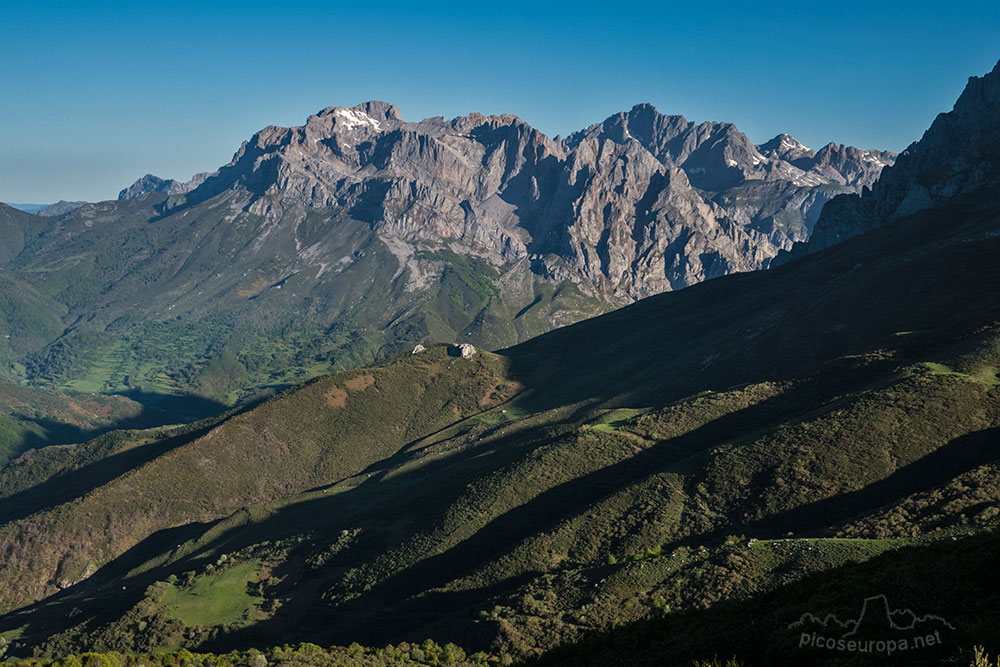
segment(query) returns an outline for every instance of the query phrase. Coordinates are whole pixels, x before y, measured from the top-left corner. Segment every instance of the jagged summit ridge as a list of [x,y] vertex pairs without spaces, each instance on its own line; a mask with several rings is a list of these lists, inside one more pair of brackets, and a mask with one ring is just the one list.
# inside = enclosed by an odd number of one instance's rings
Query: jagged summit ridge
[[371,225],[406,265],[414,243],[451,246],[459,253],[481,255],[497,268],[530,258],[535,275],[576,282],[588,291],[628,300],[683,287],[718,275],[764,267],[778,251],[807,238],[823,204],[834,195],[871,185],[894,154],[830,145],[814,153],[786,134],[758,147],[731,123],[694,123],[679,115],[665,115],[646,102],[561,139],[546,136],[516,116],[471,114],[448,120],[438,117],[408,123],[395,105],[372,100],[352,107],[330,106],[311,116],[299,127],[270,126],[257,132],[239,149],[230,163],[193,186],[144,178],[130,190],[185,196],[169,205],[175,208],[227,193],[232,216],[242,211],[273,221],[287,216],[300,221],[307,210],[340,210]]
[[333,106],[325,108],[317,114],[317,116],[334,115],[340,114],[342,116],[349,112],[345,115],[358,114],[363,114],[378,122],[381,121],[391,120],[402,121],[403,119],[399,109],[394,105],[386,102],[375,100],[371,100],[349,108]]

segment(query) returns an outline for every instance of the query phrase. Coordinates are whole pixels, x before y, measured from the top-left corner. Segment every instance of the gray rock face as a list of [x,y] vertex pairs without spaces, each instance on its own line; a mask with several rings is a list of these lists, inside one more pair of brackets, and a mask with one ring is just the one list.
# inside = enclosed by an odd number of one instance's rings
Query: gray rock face
[[147,174],[128,187],[120,191],[118,198],[120,200],[136,199],[146,194],[154,192],[163,193],[169,195],[182,194],[190,191],[201,185],[209,177],[215,172],[203,172],[194,175],[189,182],[181,182],[174,179],[163,179],[151,174]]
[[870,190],[864,190],[862,194],[837,197],[824,210],[808,243],[808,251],[813,252],[860,234],[886,222],[935,206],[952,198],[984,188],[997,188],[1000,184],[1000,61],[991,72],[982,77],[972,77],[951,112],[940,114],[921,138],[900,155],[894,166],[887,168]]
[[229,191],[231,214],[250,213],[283,224],[298,224],[309,210],[336,210],[369,224],[419,283],[421,274],[411,260],[414,248],[422,244],[480,256],[499,269],[526,262],[533,274],[557,281],[570,280],[586,292],[625,302],[732,272],[763,268],[778,251],[808,237],[824,203],[836,195],[870,185],[894,154],[831,145],[814,152],[785,134],[758,147],[729,123],[692,123],[680,116],[666,116],[644,103],[561,140],[549,138],[512,115],[432,118],[415,123],[404,121],[395,105],[372,101],[352,108],[330,107],[309,118],[302,127],[266,127],[244,144],[229,163],[196,187],[146,176],[122,193],[123,199],[151,191],[187,194],[185,202],[196,203]]

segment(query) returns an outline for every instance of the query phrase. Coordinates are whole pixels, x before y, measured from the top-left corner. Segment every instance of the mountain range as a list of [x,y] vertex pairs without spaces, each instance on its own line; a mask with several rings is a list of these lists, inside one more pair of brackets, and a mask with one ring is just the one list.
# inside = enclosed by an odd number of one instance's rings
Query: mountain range
[[894,154],[829,144],[814,152],[785,134],[757,147],[730,123],[693,123],[642,104],[563,139],[547,137],[514,116],[472,116],[406,122],[392,104],[370,102],[350,108],[328,107],[297,128],[267,127],[250,138],[227,165],[183,183],[147,175],[121,192],[119,200],[87,204],[41,219],[0,206],[0,222],[11,230],[0,246],[0,280],[11,286],[0,326],[0,361],[9,380],[67,391],[197,395],[233,406],[322,373],[384,358],[423,341],[461,340],[493,350],[649,296],[726,274],[762,268],[781,250],[807,238],[823,204],[836,195],[870,186]]
[[[569,269],[574,280],[607,295],[636,299],[738,270],[762,267],[775,252],[807,237],[823,204],[835,193],[870,187],[896,154],[830,144],[814,152],[785,133],[757,147],[731,123],[692,123],[680,116],[665,116],[646,103],[562,139],[547,137],[514,116],[434,118],[415,123],[404,122],[397,107],[375,100],[352,108],[328,107],[297,128],[268,127],[250,138],[227,166],[184,183],[147,175],[120,193],[119,199],[136,199],[149,192],[189,195],[165,208],[165,213],[227,192],[229,216],[250,212],[294,228],[310,209],[343,210],[372,226],[388,246],[455,243],[454,248],[481,255],[495,268],[530,259],[542,275],[557,275]],[[396,250],[404,267],[422,275],[407,264],[413,251]],[[711,257],[695,258],[695,249]]]
[[[300,384],[261,401],[187,424],[106,433],[90,441],[27,452],[0,469],[0,632],[11,654],[55,657],[86,651],[118,652],[92,658],[125,665],[122,655],[168,652],[165,664],[220,664],[182,651],[211,651],[236,664],[436,664],[440,662],[558,664],[973,664],[973,646],[1000,649],[996,527],[1000,514],[1000,261],[1000,170],[975,142],[960,144],[941,162],[945,129],[990,142],[1000,93],[1000,68],[971,81],[960,99],[874,186],[835,208],[843,242],[811,248],[766,271],[739,272],[652,296],[494,352],[434,343]],[[95,298],[111,313],[115,295],[134,294],[136,309],[152,269],[204,262],[203,282],[216,285],[220,248],[285,248],[298,271],[266,291],[302,290],[308,249],[324,243],[315,208],[348,210],[337,225],[373,235],[349,256],[358,264],[385,246],[383,276],[409,264],[406,248],[451,238],[453,254],[437,259],[471,289],[473,269],[524,246],[541,282],[572,274],[601,303],[632,299],[630,283],[586,267],[587,211],[603,209],[642,172],[641,146],[662,168],[651,221],[682,199],[699,211],[709,184],[735,197],[729,171],[688,173],[665,161],[678,150],[663,125],[644,125],[642,108],[560,141],[513,131],[514,119],[426,121],[410,134],[387,104],[321,112],[302,128],[262,130],[224,167],[184,194],[151,193],[86,208],[53,221],[53,252],[62,253],[67,232],[86,239],[88,229],[118,224],[119,242],[138,257],[117,268],[131,293],[112,283]],[[576,192],[542,175],[561,164],[619,165],[580,187],[573,224],[561,227],[520,201],[529,237],[484,235],[485,203],[451,206],[456,192],[414,177],[397,188],[399,168],[413,152],[434,157],[442,179],[483,192]],[[854,617],[864,601],[885,594],[911,617],[944,619],[942,640],[925,652],[865,655],[805,647],[793,625],[802,618]],[[24,311],[44,314],[55,299],[32,291],[24,249],[44,256],[46,242],[5,233],[9,283]],[[484,125],[521,148],[460,160],[460,147]],[[186,257],[166,252],[210,219],[235,214]],[[493,174],[530,173],[531,179],[469,180],[469,164],[499,164]],[[744,165],[782,147],[781,138],[739,158],[729,142],[720,157]],[[706,138],[682,160],[693,171],[718,145]],[[0,222],[15,232],[37,219],[0,208]],[[567,151],[526,171],[508,166],[555,149]],[[198,303],[174,283],[178,303],[198,314]],[[903,201],[919,186],[928,196],[901,211]],[[278,300],[250,301],[278,319]],[[328,164],[314,161],[311,150],[342,156]],[[364,176],[338,176],[341,162]]]

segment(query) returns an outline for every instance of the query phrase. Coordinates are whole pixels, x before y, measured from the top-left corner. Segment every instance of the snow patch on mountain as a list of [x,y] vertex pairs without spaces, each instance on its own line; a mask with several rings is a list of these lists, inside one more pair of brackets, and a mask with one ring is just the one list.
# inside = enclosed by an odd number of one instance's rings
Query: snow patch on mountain
[[335,115],[343,120],[343,125],[349,130],[366,126],[370,127],[377,131],[381,130],[381,124],[376,120],[364,112],[344,108],[335,110]]

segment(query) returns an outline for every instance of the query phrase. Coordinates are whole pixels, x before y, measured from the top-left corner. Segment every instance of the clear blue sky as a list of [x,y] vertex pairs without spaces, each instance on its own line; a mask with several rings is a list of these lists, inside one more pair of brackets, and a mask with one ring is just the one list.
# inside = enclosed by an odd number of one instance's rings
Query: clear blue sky
[[918,137],[938,112],[949,110],[969,76],[987,73],[1000,57],[1000,2],[715,2],[657,3],[383,2],[72,2],[0,0],[0,201],[46,203],[61,199],[108,199],[145,172],[181,179],[225,164],[243,140],[267,124],[296,125],[321,108],[379,98],[397,104],[409,121],[436,115],[451,117],[469,112],[514,113],[549,135],[568,133],[642,101],[693,120],[732,121],[757,143],[785,130],[814,148],[829,141],[899,150]]

